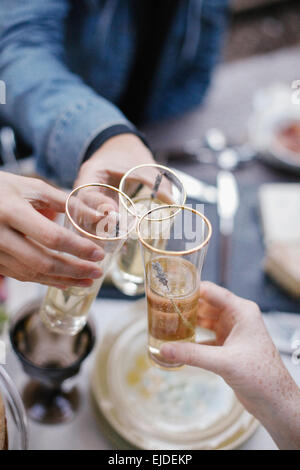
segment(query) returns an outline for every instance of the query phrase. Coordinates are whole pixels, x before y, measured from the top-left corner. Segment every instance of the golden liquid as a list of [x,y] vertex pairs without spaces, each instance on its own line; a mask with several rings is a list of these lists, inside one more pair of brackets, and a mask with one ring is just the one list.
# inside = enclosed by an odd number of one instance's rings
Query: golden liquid
[[42,320],[52,331],[64,334],[73,335],[79,332],[85,324],[90,307],[97,294],[99,289],[98,285],[93,285],[92,288],[69,288],[63,291],[63,290],[53,287],[49,287],[42,305],[40,312]]
[[48,288],[40,310],[41,318],[45,325],[50,328],[53,332],[70,335],[75,335],[85,326],[91,305],[98,293],[110,264],[113,254],[108,252],[102,261],[97,263],[101,269],[103,274],[101,278],[94,281],[91,287],[70,287],[64,290],[53,287]]
[[[158,257],[150,261],[147,266],[147,279],[146,286],[148,317],[148,345],[150,357],[161,366],[168,367],[177,367],[180,365],[167,363],[160,355],[159,351],[162,344],[168,341],[176,342],[181,341],[187,342],[194,341],[199,297],[199,283],[198,274],[194,265],[187,260],[177,257]],[[168,287],[164,286],[153,267],[153,263],[159,263],[166,278],[168,283]]]
[[[118,257],[116,264],[112,273],[112,278],[115,283],[121,290],[130,295],[130,292],[126,292],[125,284],[132,283],[133,294],[142,293],[144,290],[144,267],[143,260],[138,240],[137,238],[129,238],[124,245]],[[150,200],[148,195],[148,197],[133,199],[137,213],[137,215],[141,216],[151,209],[156,208],[163,203],[157,199]],[[134,283],[136,286],[136,293],[134,290]]]

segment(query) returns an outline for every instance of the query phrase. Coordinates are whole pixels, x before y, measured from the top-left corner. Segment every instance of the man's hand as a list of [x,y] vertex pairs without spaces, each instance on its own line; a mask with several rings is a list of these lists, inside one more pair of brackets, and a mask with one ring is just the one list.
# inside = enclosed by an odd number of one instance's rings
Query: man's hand
[[[0,172],[0,274],[18,279],[22,281],[31,281],[62,288],[69,286],[81,286],[86,287],[92,285],[92,280],[101,277],[101,271],[94,262],[104,259],[104,251],[95,244],[48,219],[38,211],[64,212],[65,208],[66,194],[40,180],[13,175],[8,173]],[[70,253],[72,257],[55,251]]]
[[90,183],[105,183],[113,186],[118,187],[121,178],[129,169],[137,165],[155,162],[150,151],[143,143],[140,138],[132,134],[123,134],[111,138],[104,143],[80,168],[79,174],[74,186],[76,187],[83,184]]
[[201,286],[201,298],[199,308],[199,325],[212,330],[216,333],[216,343],[208,345],[187,343],[167,343],[161,347],[161,353],[167,360],[187,364],[209,370],[222,376],[233,389],[241,402],[247,410],[259,419],[269,431],[277,444],[284,449],[300,449],[300,391],[285,367],[267,331],[258,306],[252,302],[239,297],[225,289],[208,282],[203,282]]

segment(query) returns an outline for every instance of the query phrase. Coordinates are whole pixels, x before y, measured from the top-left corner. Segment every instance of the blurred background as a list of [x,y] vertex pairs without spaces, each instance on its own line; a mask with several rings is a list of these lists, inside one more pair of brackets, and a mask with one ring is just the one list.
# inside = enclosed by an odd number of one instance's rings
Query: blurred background
[[[254,56],[261,55],[279,50],[300,44],[300,10],[298,0],[233,0],[231,3],[231,9],[229,26],[223,48],[222,62],[227,63],[234,62]],[[30,147],[17,134],[17,147],[16,151],[18,159],[30,155],[31,151]],[[0,162],[2,161],[0,150]]]
[[231,22],[224,53],[224,61],[232,61],[258,54],[262,54],[282,48],[300,43],[300,13],[299,2],[296,0],[234,0],[232,4]]
[[[299,219],[300,189],[300,104],[292,104],[292,83],[300,79],[300,15],[299,0],[233,0],[231,4],[229,25],[222,47],[223,51],[205,101],[198,107],[181,116],[141,128],[158,161],[183,174],[189,204],[205,204],[205,213],[212,223],[213,235],[206,260],[203,278],[220,283],[220,273],[227,271],[223,284],[237,294],[255,301],[259,304],[272,337],[293,377],[300,384],[299,367],[293,364],[290,359],[292,339],[300,335],[300,223]],[[41,434],[39,425],[31,424],[30,448],[99,448],[112,449],[110,441],[117,442],[114,448],[124,448],[128,446],[104,421],[99,428],[95,418],[104,409],[110,409],[105,400],[115,396],[113,392],[105,396],[106,381],[110,376],[108,352],[122,327],[126,333],[126,319],[138,318],[145,307],[142,301],[128,303],[137,297],[127,297],[114,286],[108,275],[94,306],[98,332],[104,345],[101,357],[93,355],[87,361],[88,369],[78,378],[86,398],[77,419],[68,425],[73,432],[65,432],[65,427],[45,426]],[[130,410],[134,399],[127,405],[122,399],[134,397],[142,376],[148,372],[139,356],[146,339],[132,341],[130,334],[125,341],[138,348],[129,354],[115,348],[116,356],[127,362],[124,367],[121,360],[116,362],[124,375],[131,361],[137,367],[129,370],[132,379],[124,393],[116,380],[109,381],[123,394],[119,409],[121,418],[124,409]],[[33,159],[23,158],[31,155],[31,150],[17,134],[15,143],[13,133],[0,134],[0,163],[5,160],[10,171],[17,170],[28,175],[34,172]],[[0,281],[0,305],[8,299],[9,310],[14,310],[32,297],[39,287],[9,280],[8,290]],[[241,444],[257,429],[255,425],[249,430],[242,428],[243,441],[235,441],[231,446],[247,449],[270,449],[276,446],[262,427],[246,444]],[[214,420],[215,414],[225,423],[221,397],[227,396],[217,383],[215,389],[219,394],[212,395],[205,375],[202,383],[194,382],[211,406]],[[174,385],[172,379],[161,376],[154,370],[152,379],[154,392],[170,380],[169,386],[181,394],[181,379]],[[230,208],[231,234],[222,233],[223,207]],[[139,431],[137,435],[146,441],[135,440],[134,445],[151,449],[152,441]],[[20,389],[24,378],[12,361],[11,369]],[[91,370],[93,370],[92,389],[96,408],[88,403]],[[147,414],[146,400],[144,395],[141,400],[141,410]],[[1,322],[5,324],[7,317],[0,308],[0,338]],[[128,439],[128,427],[126,423],[122,436]],[[224,173],[231,186],[224,189]],[[15,157],[23,162],[20,168],[13,161]],[[163,405],[161,411],[163,427],[165,420]],[[150,408],[151,424],[154,414]]]

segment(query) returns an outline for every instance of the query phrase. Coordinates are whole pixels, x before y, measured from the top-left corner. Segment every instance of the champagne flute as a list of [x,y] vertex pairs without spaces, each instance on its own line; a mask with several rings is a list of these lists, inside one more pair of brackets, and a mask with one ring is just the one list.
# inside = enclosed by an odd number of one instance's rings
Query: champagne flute
[[[151,360],[158,366],[169,369],[180,368],[182,364],[167,362],[160,354],[160,348],[164,342],[195,342],[195,335],[200,287],[201,273],[212,230],[209,220],[200,212],[187,206],[175,205],[166,205],[152,209],[142,217],[138,224],[138,234],[143,256],[145,275],[145,287],[147,300],[148,320],[148,353]],[[161,239],[165,240],[165,247],[161,247]]]
[[116,188],[106,184],[94,183],[80,186],[72,191],[66,202],[66,208],[65,227],[93,241],[104,250],[105,255],[103,260],[97,263],[102,272],[101,278],[94,280],[90,287],[70,287],[64,290],[50,286],[41,305],[40,314],[44,324],[54,332],[67,335],[74,335],[83,329],[87,321],[88,312],[93,301],[97,295],[113,259],[131,232],[136,228],[136,214],[134,205],[128,196]]
[[[136,208],[138,219],[152,208],[165,204],[184,204],[186,199],[186,194],[185,189],[179,177],[175,172],[164,166],[156,164],[143,164],[132,168],[122,177],[119,187],[120,190],[129,196],[134,203]],[[137,238],[131,237],[126,242],[116,258],[111,271],[112,281],[119,290],[125,294],[131,296],[142,294],[144,293],[144,272],[142,259]]]

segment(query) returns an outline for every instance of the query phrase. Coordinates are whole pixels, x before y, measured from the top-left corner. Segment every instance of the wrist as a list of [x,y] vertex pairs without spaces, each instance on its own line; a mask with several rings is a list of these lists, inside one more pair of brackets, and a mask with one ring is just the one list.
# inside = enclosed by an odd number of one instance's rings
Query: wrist
[[149,147],[144,135],[135,128],[125,124],[116,124],[118,125],[113,125],[105,129],[97,135],[95,137],[89,145],[85,153],[84,157],[83,162],[87,160],[108,141],[110,141],[115,137],[119,137],[123,135],[129,136],[133,136],[137,137],[140,142],[141,140],[148,149]]
[[117,148],[120,149],[120,145],[122,145],[121,149],[124,151],[128,151],[141,150],[149,152],[152,156],[148,146],[146,146],[145,142],[138,136],[132,133],[124,133],[114,136],[113,136],[106,140],[101,147],[94,152],[96,153],[104,149],[113,149]]
[[143,143],[141,139],[135,135],[131,134],[122,134],[108,139],[99,149],[95,151],[91,157],[82,164],[75,185],[77,185],[94,182],[105,183],[109,184],[113,186],[118,186],[121,178],[128,170],[135,166],[147,163],[153,163],[154,161],[152,154],[147,146]]
[[[112,137],[102,144],[103,145],[92,154],[88,161],[97,161],[97,163],[101,165],[101,161],[106,167],[108,156],[111,156],[111,163],[119,159],[123,162],[128,160],[133,162],[132,166],[134,166],[145,163],[152,163],[154,160],[152,153],[149,149],[139,137],[133,134],[123,134]],[[103,161],[105,156],[105,162]]]

